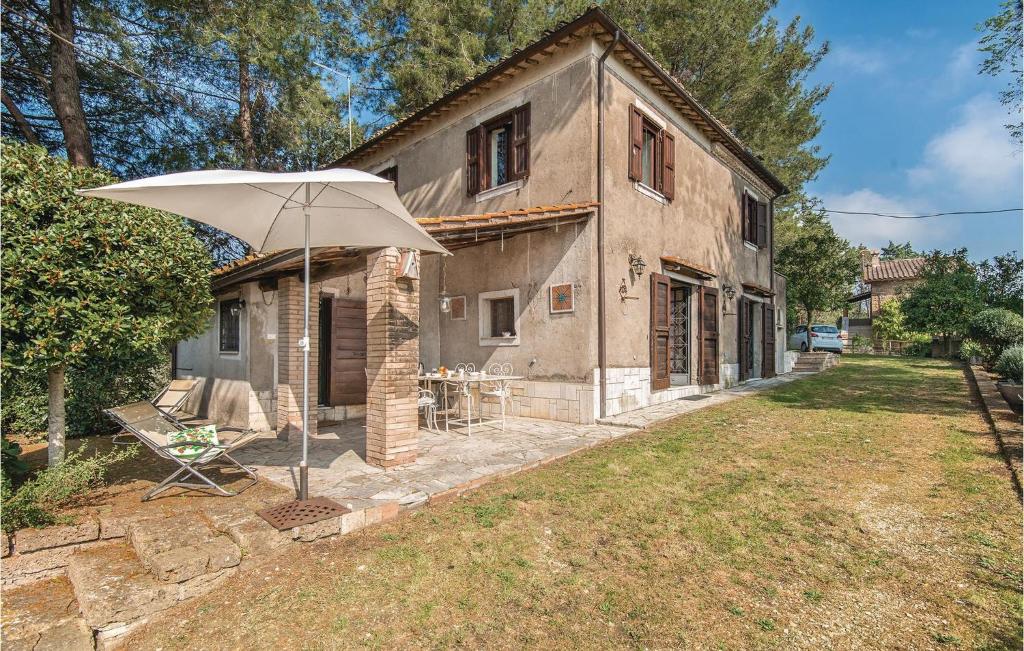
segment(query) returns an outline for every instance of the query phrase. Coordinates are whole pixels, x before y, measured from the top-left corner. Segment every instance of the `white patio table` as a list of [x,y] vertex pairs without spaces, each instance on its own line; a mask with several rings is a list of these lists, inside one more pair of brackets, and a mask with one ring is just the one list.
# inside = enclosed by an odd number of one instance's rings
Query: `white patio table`
[[450,418],[448,406],[448,387],[451,383],[459,386],[458,393],[464,395],[469,394],[474,384],[478,387],[484,383],[503,384],[514,381],[524,379],[524,376],[508,375],[495,375],[483,373],[467,373],[463,375],[450,374],[444,377],[439,374],[429,374],[419,375],[418,379],[421,384],[426,384],[428,388],[435,383],[440,383],[442,387],[442,398],[445,409],[445,418],[446,432],[450,431],[449,424],[462,424],[467,426],[467,435],[472,435],[472,427],[475,422],[478,426],[501,422],[497,419],[483,419],[481,415],[474,419],[472,413],[472,400],[467,401],[467,409],[464,417]]

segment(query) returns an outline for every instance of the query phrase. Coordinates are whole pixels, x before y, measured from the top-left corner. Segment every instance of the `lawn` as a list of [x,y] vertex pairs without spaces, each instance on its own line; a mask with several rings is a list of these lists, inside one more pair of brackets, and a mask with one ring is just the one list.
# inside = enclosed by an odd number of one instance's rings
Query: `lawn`
[[702,410],[544,468],[496,482],[469,496],[348,537],[309,544],[235,577],[231,582],[136,631],[126,643],[129,648],[347,647],[736,648],[908,647],[1021,648],[1021,507],[984,419],[972,403],[961,369],[944,361],[846,357],[838,369],[749,398]]

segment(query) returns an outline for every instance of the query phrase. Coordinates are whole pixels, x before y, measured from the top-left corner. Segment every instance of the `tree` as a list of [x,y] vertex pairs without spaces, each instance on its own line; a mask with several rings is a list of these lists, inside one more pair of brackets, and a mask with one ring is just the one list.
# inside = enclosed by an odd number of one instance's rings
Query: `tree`
[[775,241],[776,269],[787,278],[787,301],[802,307],[808,327],[812,323],[816,312],[840,309],[845,303],[859,271],[859,257],[857,251],[836,234],[816,201],[807,201],[795,214],[776,218]]
[[991,260],[986,260],[978,264],[976,269],[982,291],[985,304],[991,307],[1000,307],[1020,314],[1024,309],[1024,283],[1022,283],[1022,274],[1024,274],[1024,261],[1014,250],[1004,255],[997,255]]
[[983,22],[977,29],[986,32],[979,42],[979,50],[987,55],[985,60],[980,65],[979,73],[996,76],[1006,71],[1010,72],[1008,88],[1000,93],[1001,101],[1013,118],[1013,122],[1006,125],[1012,137],[1020,143],[1022,139],[1022,90],[1022,20],[1024,20],[1024,2],[1020,0],[1005,0],[1001,5],[1001,12]]
[[876,339],[895,341],[905,340],[909,334],[906,324],[906,319],[901,306],[901,301],[897,299],[890,299],[883,302],[879,308],[878,315],[872,319],[872,333]]
[[108,201],[78,197],[73,190],[117,182],[110,174],[98,168],[74,166],[62,158],[49,156],[43,147],[2,142],[2,263],[5,270],[4,300],[0,312],[3,331],[2,353],[4,385],[8,386],[21,375],[46,372],[48,385],[49,462],[52,466],[63,460],[65,428],[65,373],[70,366],[85,362],[119,365],[164,354],[172,343],[200,334],[213,311],[209,285],[210,259],[181,217]]
[[[791,190],[798,191],[824,167],[828,159],[812,141],[822,128],[817,109],[829,93],[829,86],[808,84],[807,78],[828,51],[828,44],[815,45],[813,30],[796,19],[782,27],[770,14],[774,0],[737,3],[732,0],[610,0],[600,5],[716,116],[751,147]],[[580,0],[556,3],[533,0],[493,0],[482,4],[455,0],[375,0],[356,15],[366,36],[361,60],[370,78],[388,80],[366,99],[375,112],[396,117],[415,111],[562,21],[582,13],[591,3]]]
[[888,245],[882,248],[879,257],[882,260],[892,260],[917,257],[920,255],[913,248],[910,242],[898,244],[890,240]]
[[947,254],[936,250],[926,256],[921,282],[915,285],[902,303],[908,327],[914,330],[943,337],[947,354],[951,352],[951,337],[965,337],[972,317],[984,307],[980,285],[974,269],[968,260],[966,249],[956,249]]

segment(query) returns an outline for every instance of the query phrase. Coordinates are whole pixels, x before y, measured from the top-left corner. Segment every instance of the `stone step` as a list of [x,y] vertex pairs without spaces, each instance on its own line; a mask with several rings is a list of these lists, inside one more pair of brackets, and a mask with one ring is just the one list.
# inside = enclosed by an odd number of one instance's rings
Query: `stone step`
[[205,509],[203,513],[213,529],[228,536],[242,551],[245,556],[257,556],[267,553],[292,542],[292,537],[288,531],[279,531],[270,525],[249,506],[229,501],[220,501]]
[[36,650],[91,651],[95,646],[93,630],[80,615],[79,607],[71,584],[65,575],[35,582],[31,584],[4,590],[2,594],[3,609],[0,615],[4,651]]
[[134,523],[128,529],[128,539],[142,564],[159,580],[170,583],[178,583],[236,566],[241,562],[241,548],[228,537],[214,531],[194,513]]
[[180,601],[204,594],[233,574],[237,568],[226,568],[177,583],[161,580],[146,568],[129,544],[116,542],[80,551],[70,558],[67,574],[85,622],[98,633],[98,638],[102,640],[125,632],[151,615],[166,609]]

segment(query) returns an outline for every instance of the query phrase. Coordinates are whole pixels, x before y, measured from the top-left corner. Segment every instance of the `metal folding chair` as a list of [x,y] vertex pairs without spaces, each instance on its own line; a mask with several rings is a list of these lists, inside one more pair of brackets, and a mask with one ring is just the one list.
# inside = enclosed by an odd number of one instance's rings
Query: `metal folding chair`
[[[142,497],[143,502],[163,491],[175,487],[194,489],[209,489],[223,496],[233,496],[255,484],[257,480],[256,473],[230,456],[230,452],[234,451],[256,436],[257,432],[248,432],[228,444],[216,444],[200,441],[179,441],[169,444],[168,435],[186,429],[181,423],[161,411],[149,401],[141,401],[127,405],[104,410],[105,414],[160,457],[174,462],[179,468]],[[206,469],[216,466],[241,469],[252,480],[238,491],[230,491],[222,487],[201,472]],[[171,449],[195,445],[201,450],[188,458],[172,454]],[[190,477],[197,479],[202,483],[179,481],[179,477]]]

